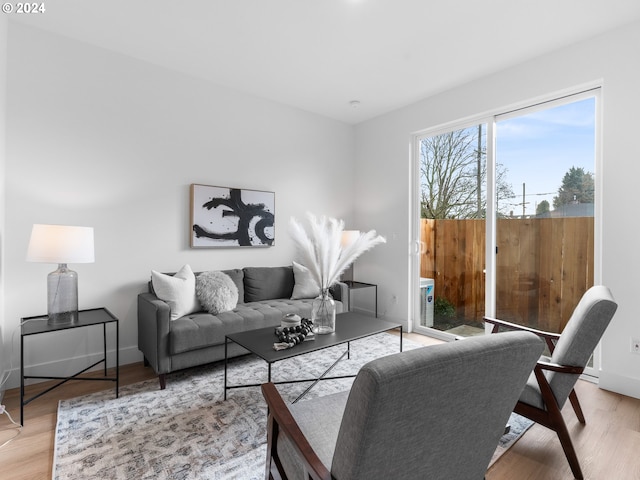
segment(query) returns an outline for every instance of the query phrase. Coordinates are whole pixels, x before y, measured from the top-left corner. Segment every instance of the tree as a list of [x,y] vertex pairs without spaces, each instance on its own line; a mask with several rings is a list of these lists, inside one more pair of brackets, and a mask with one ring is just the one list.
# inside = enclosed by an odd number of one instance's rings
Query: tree
[[537,206],[536,211],[536,215],[541,215],[550,211],[550,205],[548,201],[546,200],[542,200]]
[[[420,144],[421,204],[421,217],[442,219],[451,218],[463,219],[474,218],[484,218],[486,214],[486,192],[483,187],[486,182],[486,145],[481,126],[446,133],[423,139]],[[496,174],[496,190],[498,200],[515,196],[512,189],[506,181],[506,168],[498,164]]]
[[554,197],[553,202],[554,208],[558,208],[562,205],[573,203],[594,203],[594,177],[592,173],[586,171],[581,167],[571,167],[568,172],[564,175],[561,186],[558,191],[558,196]]

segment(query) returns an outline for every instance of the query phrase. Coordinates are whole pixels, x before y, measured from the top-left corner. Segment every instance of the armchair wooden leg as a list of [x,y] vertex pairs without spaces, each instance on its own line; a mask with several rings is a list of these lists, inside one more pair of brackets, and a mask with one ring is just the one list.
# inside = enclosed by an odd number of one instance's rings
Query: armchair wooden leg
[[158,377],[161,391],[162,389],[163,391],[166,387],[166,375],[164,374],[159,374]]
[[[534,372],[539,385],[543,401],[546,407],[546,411],[531,407],[523,404],[523,408],[537,411],[533,417],[527,415],[529,418],[550,428],[556,432],[574,476],[578,480],[583,480],[583,476],[578,459],[562,414],[558,404],[547,380],[539,366],[535,367]],[[582,412],[578,402],[577,405],[581,417]],[[575,410],[575,405],[572,398],[572,404]],[[577,396],[573,395],[577,403]],[[518,402],[518,406],[522,402]]]
[[563,417],[555,401],[549,401],[547,404],[547,410],[542,410],[520,402],[516,406],[514,412],[532,420],[556,432],[557,435],[573,474],[577,480],[583,480],[583,476],[576,453]]
[[277,454],[277,443],[279,432],[279,426],[271,414],[269,414],[267,420],[267,453],[265,473],[265,480],[287,480],[286,476]]
[[273,419],[272,415],[268,415],[267,422],[267,454],[266,463],[265,480],[272,480],[273,476],[271,472],[272,466],[272,451],[275,447],[274,442],[274,435],[277,440],[277,423]]
[[586,422],[578,398],[574,390],[573,389],[569,395],[570,402],[580,423],[585,424]]
[[556,421],[555,429],[573,474],[576,479],[583,480],[583,476],[577,456],[564,420],[561,417],[557,423]]

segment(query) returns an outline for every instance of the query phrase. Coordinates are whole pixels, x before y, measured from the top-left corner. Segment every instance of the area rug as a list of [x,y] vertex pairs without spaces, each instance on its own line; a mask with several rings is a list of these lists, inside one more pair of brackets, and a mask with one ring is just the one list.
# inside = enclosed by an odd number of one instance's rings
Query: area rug
[[[122,479],[240,479],[247,480],[264,478],[267,409],[258,387],[229,390],[227,401],[223,401],[224,364],[218,363],[168,375],[166,390],[160,390],[157,379],[121,387],[119,399],[114,399],[113,389],[59,402],[54,455],[53,480],[69,480],[99,478]],[[332,373],[338,375],[355,374],[362,365],[371,359],[399,351],[399,337],[387,334],[381,334],[351,343],[351,359],[341,361]],[[272,368],[272,381],[320,375],[343,351],[345,347],[336,347],[277,363]],[[267,367],[264,361],[250,355],[230,360],[228,371],[229,384],[256,383],[267,381]],[[305,399],[347,390],[353,379],[324,380],[308,393]],[[301,383],[278,386],[285,400],[292,401],[309,385]],[[498,448],[496,458],[526,429],[512,419],[509,437],[503,437],[504,445]],[[405,340],[403,344],[405,351],[422,346]]]
[[502,436],[489,464],[489,467],[493,465],[509,448],[513,446],[518,439],[535,423],[526,418],[512,412],[508,424],[509,428],[509,432]]

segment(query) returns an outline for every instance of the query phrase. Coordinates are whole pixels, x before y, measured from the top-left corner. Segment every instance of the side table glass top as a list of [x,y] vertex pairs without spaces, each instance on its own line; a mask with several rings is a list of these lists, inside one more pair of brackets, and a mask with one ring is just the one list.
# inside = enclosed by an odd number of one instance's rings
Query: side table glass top
[[60,324],[48,324],[48,315],[35,316],[22,318],[20,322],[24,322],[21,327],[21,332],[22,336],[68,329],[119,321],[107,308],[93,308],[95,309],[79,310],[77,321]]

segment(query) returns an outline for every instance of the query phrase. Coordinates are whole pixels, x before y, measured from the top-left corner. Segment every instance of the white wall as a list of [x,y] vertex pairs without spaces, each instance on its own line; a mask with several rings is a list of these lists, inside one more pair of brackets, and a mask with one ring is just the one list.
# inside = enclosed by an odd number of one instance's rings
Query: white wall
[[[250,96],[75,41],[9,22],[6,188],[6,262],[5,266],[6,332],[14,331],[21,317],[46,313],[46,276],[56,266],[24,262],[32,223],[49,223],[94,226],[96,263],[70,266],[79,273],[79,308],[106,306],[120,318],[121,364],[142,360],[137,348],[136,294],[145,290],[151,269],[174,272],[187,262],[196,270],[290,264],[293,247],[286,232],[291,215],[301,217],[306,210],[349,219],[352,209],[354,130],[352,126]],[[193,183],[273,191],[276,195],[276,246],[269,248],[189,249],[189,185]],[[73,331],[28,340],[26,365],[43,365],[67,372],[76,366],[67,359],[81,358],[100,350],[99,332]],[[19,379],[14,374],[10,387]]]
[[[605,388],[640,397],[640,356],[630,354],[630,336],[640,337],[640,325],[637,320],[637,302],[640,271],[640,252],[634,247],[640,232],[636,226],[637,208],[634,198],[640,176],[640,145],[637,140],[638,133],[637,118],[640,108],[640,24],[636,23],[591,40],[572,46],[441,94],[356,126],[356,218],[359,223],[376,226],[381,232],[396,234],[396,240],[386,247],[371,251],[372,262],[362,270],[362,278],[380,284],[381,309],[394,319],[407,321],[410,250],[408,223],[411,201],[408,180],[410,172],[409,152],[412,133],[428,128],[491,111],[595,81],[601,81],[603,86],[603,162],[604,202],[602,243],[603,251],[602,282],[611,288],[620,307],[602,343],[602,368],[600,385]],[[395,306],[390,299],[394,294],[399,296],[400,302]]]

